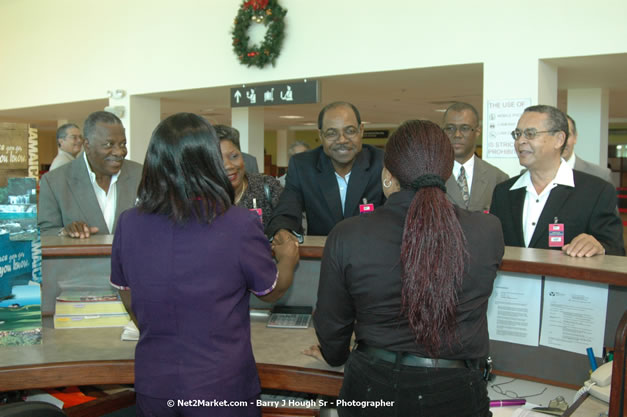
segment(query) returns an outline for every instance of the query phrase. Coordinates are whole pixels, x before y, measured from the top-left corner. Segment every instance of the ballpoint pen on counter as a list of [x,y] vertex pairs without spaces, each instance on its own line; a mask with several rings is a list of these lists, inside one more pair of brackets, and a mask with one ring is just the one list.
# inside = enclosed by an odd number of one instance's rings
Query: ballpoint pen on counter
[[525,399],[505,399],[503,400],[493,400],[489,402],[490,407],[498,407],[515,406],[519,406],[527,404]]

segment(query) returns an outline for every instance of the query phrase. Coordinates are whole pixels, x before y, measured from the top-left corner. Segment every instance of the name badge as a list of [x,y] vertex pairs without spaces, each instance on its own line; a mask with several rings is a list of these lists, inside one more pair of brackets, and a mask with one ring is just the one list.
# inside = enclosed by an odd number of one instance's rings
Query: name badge
[[372,204],[362,204],[359,206],[360,212],[361,213],[368,213],[374,211],[374,205]]
[[548,247],[564,247],[564,224],[556,223],[552,223],[554,224],[549,224],[549,230]]
[[263,222],[262,217],[262,209],[260,208],[253,208],[248,210],[254,212],[258,215],[260,221]]

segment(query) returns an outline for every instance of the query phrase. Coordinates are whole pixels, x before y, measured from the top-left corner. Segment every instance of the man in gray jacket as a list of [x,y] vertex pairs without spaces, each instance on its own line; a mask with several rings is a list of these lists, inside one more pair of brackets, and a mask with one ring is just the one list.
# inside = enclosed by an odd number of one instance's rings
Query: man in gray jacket
[[567,163],[572,169],[584,172],[599,177],[612,184],[611,176],[611,172],[609,168],[594,164],[586,161],[576,156],[574,152],[574,148],[578,138],[578,134],[575,121],[571,116],[567,115],[569,130],[569,136],[562,156]]

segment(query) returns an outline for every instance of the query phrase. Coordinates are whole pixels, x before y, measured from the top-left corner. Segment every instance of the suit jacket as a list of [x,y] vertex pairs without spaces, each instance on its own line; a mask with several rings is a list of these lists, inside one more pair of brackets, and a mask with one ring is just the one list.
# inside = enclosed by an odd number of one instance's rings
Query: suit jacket
[[[38,223],[42,235],[56,235],[60,229],[75,221],[83,221],[90,226],[99,227],[99,234],[110,234],[114,232],[108,229],[91,183],[82,152],[75,160],[52,171],[41,177],[40,184]],[[142,165],[126,159],[123,164],[116,184],[117,198],[114,227],[121,212],[134,206],[142,171]]]
[[280,229],[285,229],[302,232],[301,219],[303,211],[306,213],[309,235],[327,235],[336,224],[345,218],[359,215],[359,206],[364,198],[376,208],[385,202],[381,184],[381,172],[383,164],[383,151],[370,145],[363,145],[362,151],[358,155],[352,168],[347,190],[344,214],[342,210],[341,201],[334,168],[330,159],[323,151],[322,146],[310,151],[297,154],[290,158],[285,188],[266,230],[267,236],[272,236]]
[[[495,186],[500,183],[507,180],[509,176],[501,170],[477,157],[473,157],[475,158],[469,205],[468,210],[473,211],[485,211],[489,210],[493,192]],[[461,190],[453,174],[446,182],[447,197],[456,205],[465,209]]]
[[[615,190],[612,185],[594,176],[573,170],[575,188],[559,185],[551,191],[529,244],[529,248],[552,249],[548,245],[548,226],[557,217],[559,223],[564,223],[565,243],[569,244],[578,234],[585,233],[592,235],[603,245],[608,255],[625,255],[622,223],[616,212],[617,199]],[[526,188],[509,190],[519,177],[518,176],[496,186],[493,195],[490,212],[501,220],[506,245],[511,246],[525,247],[522,221]]]
[[574,167],[574,169],[580,171],[599,177],[607,182],[612,183],[611,172],[609,168],[605,168],[599,165],[588,162],[582,159],[578,156],[576,156]]
[[247,173],[259,173],[259,170],[256,157],[250,154],[242,152],[242,156],[244,161],[245,167]]

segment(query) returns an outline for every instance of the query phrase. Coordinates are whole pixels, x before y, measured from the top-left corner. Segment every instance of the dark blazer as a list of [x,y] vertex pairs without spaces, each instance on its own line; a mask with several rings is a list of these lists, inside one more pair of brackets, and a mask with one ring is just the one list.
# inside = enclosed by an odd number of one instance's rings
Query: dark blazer
[[[616,212],[617,199],[615,190],[612,185],[595,176],[573,170],[575,188],[559,185],[551,191],[529,244],[530,248],[548,249],[548,226],[557,217],[559,222],[564,224],[566,245],[581,233],[587,233],[595,237],[604,247],[607,255],[625,255],[622,223]],[[495,186],[490,212],[501,220],[506,245],[511,246],[525,247],[522,222],[526,188],[509,190],[521,175]]]
[[339,190],[332,161],[323,151],[322,146],[310,151],[297,154],[290,158],[285,188],[266,231],[267,236],[273,236],[279,229],[284,229],[302,232],[301,220],[303,211],[307,215],[308,235],[327,235],[336,224],[345,218],[359,215],[359,206],[364,198],[376,208],[385,202],[381,184],[381,174],[383,163],[383,151],[370,145],[363,145],[362,151],[358,155],[352,168],[347,190],[344,214],[342,210]]
[[[89,176],[82,152],[75,160],[43,175],[40,181],[38,223],[42,235],[55,235],[64,227],[74,221],[83,221],[90,226],[99,228],[99,234],[112,234],[113,230],[109,231],[107,227]],[[134,206],[142,171],[142,165],[126,159],[123,163],[116,185],[117,201],[115,216],[116,223],[121,212]]]
[[[491,200],[494,188],[498,184],[508,179],[508,175],[496,167],[488,163],[477,157],[475,157],[471,188],[470,198],[468,210],[473,211],[487,211],[490,207]],[[446,182],[447,196],[455,205],[464,208],[462,193],[455,177],[452,174]]]
[[246,173],[259,173],[259,170],[256,157],[250,154],[242,152],[242,156],[244,161]]

